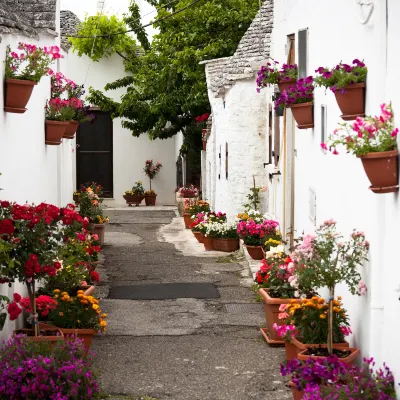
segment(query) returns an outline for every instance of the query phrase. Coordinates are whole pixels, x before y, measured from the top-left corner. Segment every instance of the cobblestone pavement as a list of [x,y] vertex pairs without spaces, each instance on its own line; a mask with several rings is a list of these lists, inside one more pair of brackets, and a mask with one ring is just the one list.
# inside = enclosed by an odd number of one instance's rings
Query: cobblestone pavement
[[[237,257],[230,257],[222,253],[205,253],[189,230],[184,230],[183,219],[176,216],[174,209],[153,210],[145,207],[138,209],[120,209],[108,212],[111,222],[107,225],[103,264],[98,268],[104,282],[97,289],[103,311],[108,313],[108,330],[106,334],[95,338],[93,349],[96,353],[96,365],[100,372],[102,391],[107,394],[106,399],[147,400],[279,400],[290,399],[291,395],[279,373],[279,365],[284,359],[284,349],[269,347],[261,338],[259,327],[265,324],[262,308],[257,313],[227,312],[225,305],[255,303],[255,295],[250,289],[251,279],[247,264]],[[191,298],[157,301],[108,299],[108,294],[111,287],[123,285],[202,282],[216,284],[220,295],[218,299],[199,300]]]

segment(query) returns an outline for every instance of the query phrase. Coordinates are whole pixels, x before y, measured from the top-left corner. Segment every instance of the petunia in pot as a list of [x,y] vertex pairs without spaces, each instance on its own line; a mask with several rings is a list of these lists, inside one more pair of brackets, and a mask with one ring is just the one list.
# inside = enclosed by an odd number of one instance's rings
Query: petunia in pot
[[320,75],[314,78],[316,86],[322,86],[326,88],[330,88],[335,95],[338,105],[342,113],[341,119],[346,120],[354,120],[358,117],[363,117],[365,114],[365,86],[367,74],[367,68],[362,60],[354,59],[352,65],[345,64],[341,62],[332,69],[321,67],[314,71]]
[[339,154],[337,150],[337,146],[344,146],[348,152],[361,159],[364,169],[371,184],[369,189],[375,193],[389,193],[398,191],[398,156],[397,137],[399,130],[394,126],[393,119],[393,113],[391,104],[382,104],[380,116],[357,117],[356,121],[351,124],[341,124],[341,127],[335,130],[333,135],[330,136],[327,143],[321,143],[321,147],[325,150],[329,150],[335,155]]
[[306,129],[314,127],[313,110],[314,87],[313,82],[313,76],[298,80],[295,85],[289,86],[286,90],[282,92],[280,97],[275,102],[275,109],[281,107],[290,108],[294,118],[296,120],[298,129]]
[[277,84],[281,93],[285,90],[290,86],[295,84],[298,76],[298,68],[296,64],[291,65],[289,64],[282,64],[281,68],[278,67],[279,62],[273,61],[273,63],[269,62],[258,71],[256,83],[257,83],[257,92],[260,92],[261,89],[269,86]]
[[55,46],[41,48],[33,45],[20,42],[17,49],[13,52],[9,45],[7,48],[5,64],[5,104],[4,109],[6,112],[19,113],[24,113],[26,110],[26,106],[31,96],[34,87],[40,80],[44,76],[51,72],[50,65],[58,59],[63,57],[60,53],[59,47]]

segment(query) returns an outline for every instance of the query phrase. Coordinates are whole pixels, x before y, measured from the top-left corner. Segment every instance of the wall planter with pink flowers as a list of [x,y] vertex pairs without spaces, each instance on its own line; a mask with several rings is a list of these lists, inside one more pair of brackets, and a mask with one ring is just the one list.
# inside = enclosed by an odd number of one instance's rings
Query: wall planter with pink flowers
[[7,48],[5,67],[5,102],[4,111],[14,113],[24,113],[27,109],[25,108],[31,96],[34,87],[40,81],[41,77],[46,75],[51,71],[49,67],[56,59],[64,57],[60,53],[60,49],[56,46],[47,47],[41,48],[34,45],[19,43],[18,47],[16,51],[11,51],[10,45]]
[[381,115],[377,117],[368,116],[363,118],[358,117],[355,123],[347,124],[341,124],[340,128],[335,130],[333,135],[329,137],[327,144],[321,142],[321,147],[326,150],[330,150],[335,155],[339,154],[337,150],[337,146],[344,146],[347,152],[351,153],[360,159],[371,185],[369,189],[377,194],[396,192],[399,190],[398,179],[398,153],[397,142],[398,128],[395,128],[393,121],[393,113],[391,104],[381,104]]
[[298,69],[296,64],[292,65],[286,64],[282,64],[282,68],[278,68],[279,62],[275,61],[267,62],[266,66],[262,66],[257,75],[257,90],[259,93],[261,89],[269,86],[277,84],[281,93],[283,93],[289,86],[294,85],[297,79],[298,75]]
[[299,79],[296,84],[288,87],[275,102],[275,110],[282,106],[291,109],[294,119],[296,120],[298,129],[306,129],[314,127],[313,108],[313,93],[314,89],[313,82],[313,77],[310,76],[303,79]]
[[338,105],[342,113],[341,118],[344,120],[354,120],[358,117],[365,117],[365,88],[367,72],[367,68],[363,62],[355,59],[351,65],[341,63],[337,65],[332,69],[320,67],[314,72],[321,74],[314,79],[317,86],[322,86],[326,88],[330,88],[335,95]]
[[50,145],[60,145],[66,130],[70,123],[74,114],[74,109],[71,105],[69,100],[62,100],[58,98],[52,98],[47,102],[46,107],[45,136],[45,144]]

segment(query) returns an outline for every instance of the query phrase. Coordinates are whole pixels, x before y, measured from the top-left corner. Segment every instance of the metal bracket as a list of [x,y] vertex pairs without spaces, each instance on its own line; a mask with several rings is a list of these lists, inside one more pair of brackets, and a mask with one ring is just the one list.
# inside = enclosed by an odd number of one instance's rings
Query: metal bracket
[[278,172],[270,173],[269,174],[269,178],[271,182],[273,177],[273,176],[277,175],[281,175],[281,173],[279,170]]

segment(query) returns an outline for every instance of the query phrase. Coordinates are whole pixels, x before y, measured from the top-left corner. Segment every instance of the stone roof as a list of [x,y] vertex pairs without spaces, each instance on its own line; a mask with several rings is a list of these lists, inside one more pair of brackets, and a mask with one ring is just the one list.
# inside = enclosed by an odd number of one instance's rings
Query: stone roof
[[[60,10],[60,25],[61,35],[76,35],[78,30],[78,26],[81,22],[79,18],[72,12],[68,10]],[[61,36],[61,48],[67,52],[71,46],[66,36]]]
[[38,38],[38,31],[44,29],[55,31],[56,29],[56,12],[57,0],[0,0],[0,33],[9,34],[19,34],[30,37]]
[[264,63],[268,60],[270,54],[271,36],[273,25],[273,0],[266,0],[245,34],[241,40],[234,55],[229,57],[205,61],[208,77],[208,85],[215,96],[220,96],[238,80],[247,79],[252,79],[256,70]]

